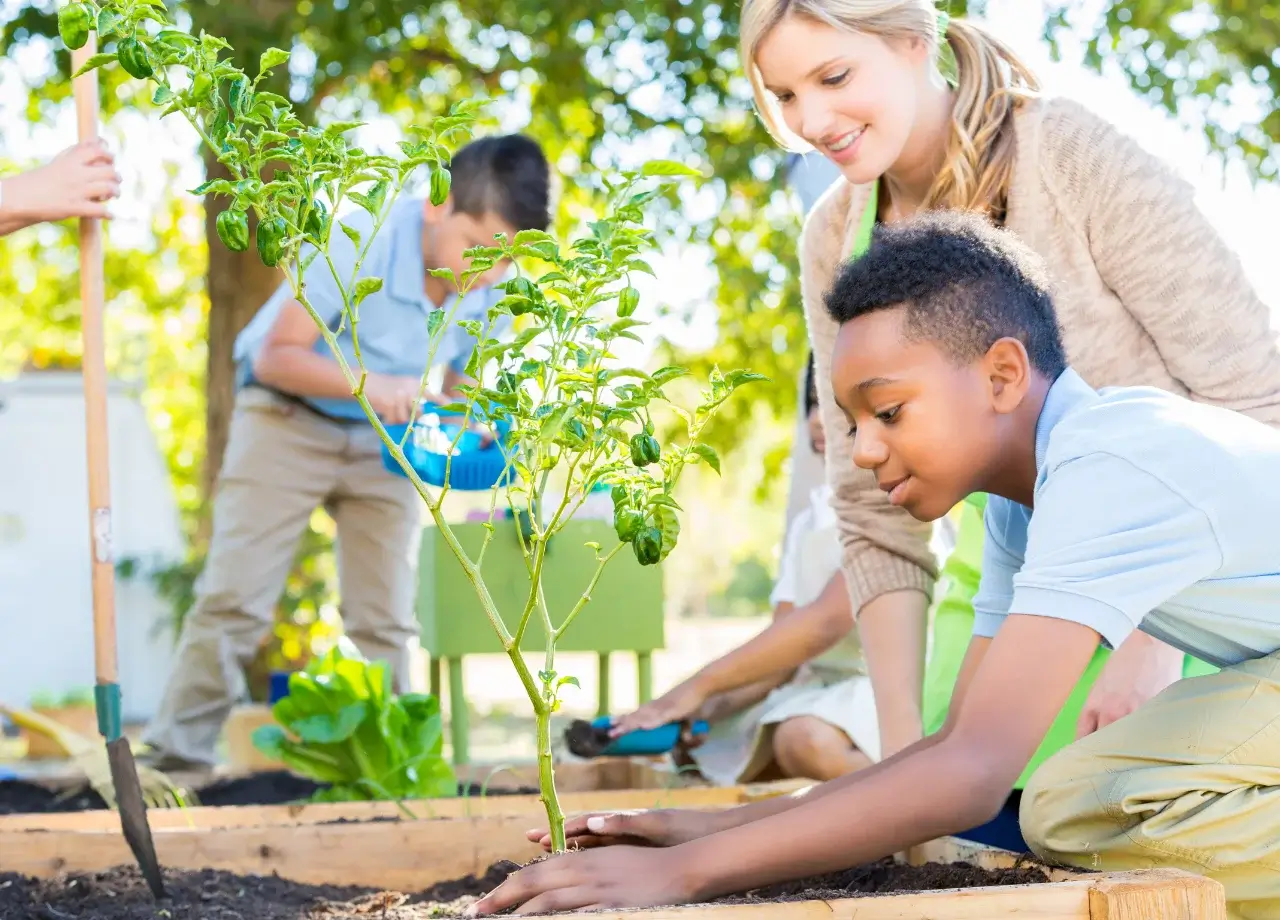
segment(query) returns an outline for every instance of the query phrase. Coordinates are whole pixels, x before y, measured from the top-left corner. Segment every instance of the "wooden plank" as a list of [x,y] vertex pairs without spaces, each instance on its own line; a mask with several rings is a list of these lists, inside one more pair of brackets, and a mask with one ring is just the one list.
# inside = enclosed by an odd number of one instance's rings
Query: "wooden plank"
[[[195,870],[206,867],[241,873],[279,876],[303,883],[339,883],[415,891],[439,881],[481,872],[500,859],[527,861],[540,854],[540,848],[524,840],[527,818],[509,816],[469,820],[399,821],[215,829],[152,829],[159,861],[166,868]],[[67,871],[99,871],[134,861],[121,833],[93,832],[21,831],[0,833],[0,869],[46,878]]]
[[[203,829],[276,825],[295,825],[345,821],[410,818],[425,819],[527,815],[532,822],[545,811],[538,796],[494,796],[410,801],[403,804],[409,815],[393,802],[312,803],[265,806],[208,806],[179,809],[149,809],[149,824],[153,828]],[[630,789],[565,793],[560,796],[562,810],[567,814],[614,810],[654,808],[725,808],[792,792],[809,784],[805,782],[783,782],[725,787],[698,787],[667,789]],[[28,813],[0,816],[0,831],[35,830],[119,831],[119,819],[115,812],[101,810],[65,813]]]
[[[468,820],[396,821],[345,824],[227,828],[215,830],[160,829],[154,835],[161,864],[179,869],[215,868],[244,874],[277,875],[300,882],[360,885],[413,892],[440,881],[479,873],[498,860],[528,861],[540,850],[523,839],[526,819],[506,816]],[[605,913],[597,916],[622,920],[640,915],[646,920],[818,920],[979,920],[1007,916],[1035,920],[1224,920],[1222,886],[1172,869],[1129,873],[1084,873],[1053,883],[938,891],[827,901],[741,905],[717,905]],[[131,862],[133,856],[119,833],[26,831],[0,833],[0,869],[46,878],[67,871],[99,871]],[[933,858],[964,854],[971,860],[1012,860],[1014,855],[944,840],[932,848]]]
[[[634,911],[607,911],[591,914],[592,920],[682,920],[882,920],[994,920],[1005,917],[1015,917],[1019,920],[1089,920],[1089,886],[1083,882],[1066,882],[1036,886],[1000,886],[822,901],[808,901],[743,905],[705,905]],[[1036,888],[1034,892],[1020,891],[1022,887]],[[1162,920],[1153,915],[1143,920]]]
[[1171,869],[1150,869],[1117,874],[1099,879],[1090,890],[1090,920],[1147,920],[1154,917],[1163,920],[1226,920],[1225,891],[1221,883],[1211,879]]
[[[675,771],[663,758],[627,757],[588,760],[564,760],[556,765],[557,785],[561,792],[595,791],[610,789],[671,788],[710,785],[692,774]],[[494,789],[535,788],[538,784],[537,765],[532,763],[478,763],[454,767],[460,782],[474,783]],[[78,787],[85,783],[84,774],[70,760],[61,764],[47,766],[18,778],[56,790]],[[211,771],[197,773],[176,771],[167,774],[177,785],[189,787],[199,787],[213,781],[241,779],[263,771],[240,766],[220,765]]]

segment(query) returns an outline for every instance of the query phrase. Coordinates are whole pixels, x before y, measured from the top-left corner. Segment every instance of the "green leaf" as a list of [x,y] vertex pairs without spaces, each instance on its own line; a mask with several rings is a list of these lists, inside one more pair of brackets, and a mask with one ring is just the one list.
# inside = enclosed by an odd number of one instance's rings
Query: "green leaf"
[[73,74],[73,78],[77,77],[117,60],[116,54],[112,53],[106,54],[100,53],[92,56]]
[[433,309],[428,313],[427,318],[429,336],[434,337],[437,333],[443,324],[445,317],[443,309]]
[[343,707],[336,716],[326,713],[318,713],[295,722],[292,727],[301,742],[314,744],[335,744],[346,740],[353,734],[370,711],[369,704],[363,700],[358,700]]
[[664,366],[651,374],[650,379],[659,386],[664,385],[672,380],[688,375],[690,373],[688,369],[680,366]]
[[360,232],[355,228],[341,222],[339,225],[343,232],[352,242],[357,249],[360,247],[362,238]]
[[765,375],[746,370],[734,370],[725,376],[725,383],[731,391],[747,383],[756,382],[767,382],[771,379]]
[[660,559],[665,559],[676,546],[680,530],[680,523],[675,510],[658,504],[652,511],[655,522],[662,534],[662,547]]
[[366,297],[381,290],[383,286],[383,279],[379,277],[365,277],[356,282],[353,292],[353,297],[354,305],[358,306]]
[[672,508],[679,511],[683,510],[672,496],[662,493],[658,493],[649,499],[650,504],[654,506],[660,506]]
[[435,268],[428,270],[428,274],[434,277],[450,281],[456,286],[457,280],[455,274],[452,270],[447,268]]
[[156,105],[165,105],[175,98],[174,94],[167,86],[161,85],[156,89],[151,102]]
[[287,734],[279,725],[267,724],[259,727],[251,734],[251,741],[256,748],[269,758],[276,760],[282,760],[284,746],[287,739]]
[[654,160],[643,165],[639,174],[646,177],[679,177],[704,178],[703,172],[675,161],[661,160]]
[[264,73],[281,64],[289,60],[290,56],[290,52],[276,47],[271,47],[260,55],[259,73]]
[[542,230],[534,229],[525,229],[517,232],[513,241],[513,245],[521,245],[530,244],[547,241],[554,243],[554,238],[548,233]]
[[542,420],[538,435],[540,441],[548,444],[554,441],[558,436],[571,415],[574,407],[570,404],[563,404],[553,408]]
[[657,277],[653,268],[646,262],[640,259],[630,259],[624,267],[629,270],[643,272],[655,277]]
[[691,447],[690,451],[693,457],[700,458],[715,470],[718,475],[721,474],[720,459],[718,454],[710,445],[698,444]]
[[232,195],[236,194],[237,190],[234,184],[228,180],[222,179],[207,181],[191,191],[191,194],[197,196],[209,194],[228,195]]
[[560,677],[556,683],[556,689],[558,692],[560,688],[565,685],[570,685],[581,690],[581,686],[579,680],[574,676],[570,675]]
[[622,378],[635,378],[648,381],[651,376],[644,371],[637,368],[626,367],[609,371],[608,378],[610,381]]
[[115,33],[122,21],[122,17],[115,10],[108,8],[103,8],[99,13],[97,21],[97,29],[100,39],[109,37]]
[[365,125],[366,123],[362,121],[341,121],[331,123],[325,126],[324,133],[329,136],[337,136]]

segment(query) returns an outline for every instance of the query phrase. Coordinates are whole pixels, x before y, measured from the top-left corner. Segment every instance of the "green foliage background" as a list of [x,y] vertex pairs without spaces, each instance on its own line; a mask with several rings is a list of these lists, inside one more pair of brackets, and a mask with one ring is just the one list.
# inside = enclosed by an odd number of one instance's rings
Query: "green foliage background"
[[[692,476],[686,491],[722,488],[760,517],[736,560],[766,558],[775,537],[795,387],[807,349],[794,267],[800,217],[778,174],[784,157],[754,117],[735,48],[738,6],[690,0],[483,0],[412,5],[385,0],[211,0],[170,4],[181,20],[227,37],[247,67],[270,45],[293,49],[293,65],[270,86],[321,120],[385,117],[403,125],[477,92],[499,98],[497,128],[525,130],[541,141],[564,176],[557,230],[564,232],[597,197],[598,171],[661,155],[714,171],[715,181],[660,219],[675,238],[707,246],[719,276],[708,306],[717,314],[718,334],[711,348],[691,355],[663,345],[654,361],[686,364],[700,378],[713,366],[750,366],[776,381],[729,405],[707,436],[725,457],[736,449],[757,474],[749,485],[715,486]],[[1085,5],[1052,0],[1044,30],[1052,43],[1070,29],[1087,40],[1087,64],[1121,71],[1136,91],[1204,130],[1212,146],[1266,180],[1277,173],[1280,3],[1265,0],[1129,0]],[[136,381],[168,463],[189,534],[196,536],[206,510],[200,476],[205,444],[206,362],[229,363],[229,341],[224,335],[207,347],[210,316],[227,305],[206,300],[203,278],[208,254],[199,206],[186,195],[172,195],[153,219],[153,241],[107,252],[112,372]],[[27,232],[0,242],[0,374],[73,360],[79,346],[73,226]],[[7,55],[24,46],[47,52],[47,67],[32,83],[26,111],[31,123],[50,123],[69,103],[69,57],[56,38],[53,1],[0,2],[0,47]],[[319,514],[301,552],[281,614],[305,639],[332,599],[332,564],[326,560],[332,525]],[[133,95],[137,87],[112,68],[104,81],[104,112],[108,117]],[[1227,101],[1242,98],[1260,105],[1262,120],[1242,123],[1227,114]],[[724,556],[687,546],[670,575]],[[199,556],[169,577],[175,598],[188,591]],[[692,591],[675,599],[674,609],[707,607]],[[984,5],[946,2],[953,16]],[[761,581],[746,570],[735,578],[740,586]]]

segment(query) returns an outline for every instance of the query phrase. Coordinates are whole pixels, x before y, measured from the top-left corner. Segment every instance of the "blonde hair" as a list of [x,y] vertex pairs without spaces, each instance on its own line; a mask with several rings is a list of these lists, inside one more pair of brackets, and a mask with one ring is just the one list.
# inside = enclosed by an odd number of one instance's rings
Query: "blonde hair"
[[[1012,49],[974,22],[951,19],[944,35],[957,61],[958,82],[945,161],[922,207],[929,209],[949,208],[978,211],[996,218],[1004,217],[1015,158],[1013,118],[1019,100],[1038,93],[1039,81]],[[786,16],[795,15],[838,29],[874,35],[885,40],[915,38],[924,40],[937,59],[940,40],[938,10],[930,0],[744,0],[740,29],[740,55],[750,81],[760,116],[772,136],[786,149],[804,149],[809,146],[787,129],[772,95],[765,87],[755,58],[761,42]]]

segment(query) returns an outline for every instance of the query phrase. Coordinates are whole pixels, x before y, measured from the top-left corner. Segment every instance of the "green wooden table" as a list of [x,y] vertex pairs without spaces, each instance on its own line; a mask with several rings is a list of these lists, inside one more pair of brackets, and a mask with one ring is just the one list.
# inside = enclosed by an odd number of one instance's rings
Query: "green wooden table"
[[[465,654],[503,654],[502,647],[481,607],[476,592],[436,527],[430,525],[424,531],[420,560],[417,607],[423,648],[430,654],[430,692],[439,696],[443,665],[448,662],[451,732],[454,763],[467,763],[469,724],[462,665]],[[559,652],[595,652],[598,656],[598,714],[609,714],[609,655],[620,650],[636,653],[639,689],[641,703],[652,698],[651,652],[664,646],[663,586],[661,566],[641,567],[630,551],[622,551],[608,564],[589,601],[556,647]],[[553,624],[559,626],[584,592],[595,569],[594,550],[584,545],[592,540],[607,548],[617,544],[611,522],[598,520],[573,520],[550,543],[543,566],[544,593]],[[514,520],[500,519],[485,555],[481,572],[504,622],[514,632],[527,597],[529,580]],[[465,522],[450,526],[471,559],[477,556],[485,534],[483,522]],[[521,647],[534,653],[545,649],[545,632],[536,611]]]

